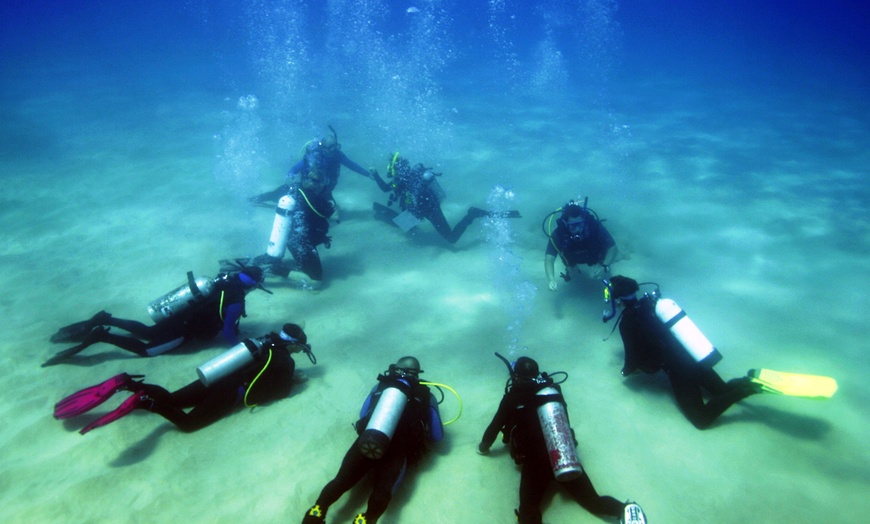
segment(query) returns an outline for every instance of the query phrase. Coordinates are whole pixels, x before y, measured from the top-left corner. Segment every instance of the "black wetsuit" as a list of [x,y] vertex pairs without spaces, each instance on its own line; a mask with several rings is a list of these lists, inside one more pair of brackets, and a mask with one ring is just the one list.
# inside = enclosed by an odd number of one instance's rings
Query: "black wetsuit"
[[271,349],[271,358],[268,365],[248,393],[247,401],[249,405],[262,404],[289,396],[293,383],[295,364],[285,344],[276,333],[270,333],[270,338],[255,361],[245,368],[234,373],[207,387],[198,380],[172,393],[160,386],[149,384],[140,384],[136,386],[152,403],[143,402],[142,407],[164,417],[185,432],[193,432],[209,425],[231,413],[243,404],[245,394],[252,381],[264,367],[269,357],[269,349]]
[[[359,437],[355,440],[345,455],[335,478],[326,484],[316,501],[325,515],[329,507],[345,493],[371,472],[372,490],[365,513],[366,521],[370,524],[376,523],[387,508],[393,493],[401,481],[407,466],[417,463],[426,450],[426,439],[440,440],[442,428],[435,401],[428,387],[421,385],[414,380],[405,378],[411,383],[411,397],[405,408],[386,451],[380,459],[371,459],[362,454],[359,448]],[[391,385],[393,379],[381,376],[379,385],[372,391],[364,406],[365,412],[355,426],[359,435],[363,433],[383,390]]]
[[[486,211],[474,207],[470,208],[465,216],[452,229],[447,221],[440,206],[440,199],[436,191],[437,183],[435,179],[436,175],[421,164],[411,167],[405,159],[398,159],[393,170],[394,175],[389,184],[380,188],[386,192],[392,191],[389,203],[398,202],[400,208],[413,214],[419,220],[425,219],[430,221],[437,232],[450,244],[455,244],[475,219],[488,215]],[[374,207],[377,218],[390,223],[399,213],[386,206],[375,203]],[[427,180],[424,176],[429,171],[432,177]]]
[[615,241],[600,221],[587,212],[586,217],[586,228],[582,235],[571,235],[567,228],[561,221],[552,233],[546,249],[546,255],[555,256],[560,255],[566,267],[572,267],[576,265],[587,265],[591,266],[603,263],[608,250],[615,245]]
[[154,356],[179,346],[189,339],[211,340],[221,332],[228,346],[238,342],[238,326],[240,318],[245,316],[245,302],[246,288],[237,275],[217,279],[215,291],[210,298],[198,304],[191,309],[152,325],[147,325],[142,322],[108,316],[96,325],[112,326],[128,331],[137,338],[115,334],[110,332],[100,333],[94,342],[105,342],[141,356]]
[[[547,386],[530,381],[516,382],[502,398],[497,412],[484,433],[481,443],[488,450],[501,430],[504,442],[510,445],[511,455],[522,468],[520,485],[518,519],[519,524],[539,524],[543,521],[540,505],[547,488],[555,479],[549,459],[545,440],[537,414],[536,392]],[[593,514],[619,517],[623,515],[624,504],[613,497],[598,495],[585,470],[580,477],[571,481],[559,482],[576,502]],[[553,385],[557,390],[561,391],[558,385]]]
[[[623,300],[626,308],[621,317],[619,328],[625,351],[625,361],[622,374],[626,376],[638,370],[651,374],[663,369],[670,380],[677,404],[687,419],[698,429],[706,429],[726,410],[735,403],[759,391],[746,377],[725,382],[711,367],[697,363],[656,316],[653,297],[646,296],[639,300]],[[704,390],[711,396],[708,402],[704,401]]]

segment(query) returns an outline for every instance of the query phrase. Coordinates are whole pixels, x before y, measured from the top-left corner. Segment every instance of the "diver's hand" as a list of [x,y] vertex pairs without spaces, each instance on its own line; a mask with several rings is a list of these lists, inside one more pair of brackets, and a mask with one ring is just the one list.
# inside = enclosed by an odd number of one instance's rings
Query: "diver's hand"
[[371,177],[377,184],[379,188],[382,192],[388,192],[392,189],[390,185],[380,177],[379,172],[375,169],[371,169],[369,172]]
[[608,265],[599,265],[592,270],[590,275],[593,280],[600,280],[609,278],[610,274],[609,267]]
[[550,281],[549,279],[548,287],[550,291],[556,291],[557,289],[557,282],[555,279],[551,279]]

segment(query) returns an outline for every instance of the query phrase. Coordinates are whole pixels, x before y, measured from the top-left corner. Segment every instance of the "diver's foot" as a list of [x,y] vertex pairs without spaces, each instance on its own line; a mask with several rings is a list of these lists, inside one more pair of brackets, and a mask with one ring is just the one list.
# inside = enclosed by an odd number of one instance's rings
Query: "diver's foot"
[[321,509],[319,505],[313,505],[307,512],[303,519],[302,524],[320,524],[325,522],[326,511]]
[[100,311],[90,319],[68,325],[58,330],[55,334],[51,336],[50,341],[54,343],[75,342],[82,342],[88,334],[92,331],[94,327],[102,325],[106,323],[111,319],[111,315],[105,311]]
[[623,524],[646,524],[646,520],[644,512],[638,504],[634,502],[628,502],[624,507],[624,511],[623,518],[619,521]]
[[322,281],[314,279],[302,271],[294,270],[290,270],[286,275],[287,279],[297,285],[301,289],[315,291],[322,289]]
[[480,208],[474,207],[470,207],[467,212],[467,216],[474,218],[480,218],[489,216],[490,212]]
[[728,381],[728,385],[734,388],[742,391],[749,395],[762,393],[764,391],[762,386],[756,382],[749,376],[745,376]]

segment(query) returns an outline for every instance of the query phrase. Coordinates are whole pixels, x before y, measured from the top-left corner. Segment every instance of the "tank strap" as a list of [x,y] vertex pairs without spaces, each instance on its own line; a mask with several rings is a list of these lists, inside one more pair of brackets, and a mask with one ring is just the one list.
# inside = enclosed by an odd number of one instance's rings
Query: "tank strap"
[[191,292],[196,298],[202,298],[203,296],[202,292],[199,289],[197,285],[192,270],[187,272],[188,285]]
[[668,321],[669,322],[664,323],[665,327],[669,329],[683,318],[687,316],[686,315],[685,311],[681,310],[680,312]]
[[566,404],[565,400],[562,394],[553,394],[549,395],[535,395],[535,403],[536,407],[539,407],[554,401],[559,403]]

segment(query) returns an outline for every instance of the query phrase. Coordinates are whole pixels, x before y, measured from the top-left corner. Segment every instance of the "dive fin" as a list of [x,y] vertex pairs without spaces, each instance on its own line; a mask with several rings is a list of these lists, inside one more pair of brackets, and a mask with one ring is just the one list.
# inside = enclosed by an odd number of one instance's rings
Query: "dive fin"
[[146,395],[144,390],[140,390],[126,400],[117,408],[89,424],[79,431],[83,435],[94,429],[100,427],[107,425],[125,416],[138,408],[144,407],[150,400]]
[[80,415],[98,406],[110,398],[114,393],[140,383],[134,379],[145,377],[142,375],[130,375],[126,373],[122,373],[111,378],[100,384],[83,389],[59,401],[55,406],[54,415],[56,419],[65,419]]
[[46,367],[58,364],[70,357],[75,355],[92,345],[102,340],[104,335],[109,332],[110,328],[99,325],[91,329],[80,344],[59,352],[42,364],[41,367]]
[[104,324],[111,318],[111,315],[105,311],[100,311],[91,318],[87,320],[74,323],[59,329],[55,334],[51,336],[50,341],[54,343],[82,342],[88,334],[92,331],[94,327]]
[[52,357],[45,361],[40,367],[47,367],[55,365],[60,363],[64,361],[68,358],[80,352],[90,345],[82,343],[57,353]]
[[838,387],[836,380],[830,377],[782,372],[765,369],[750,370],[749,376],[753,382],[760,385],[765,392],[793,396],[813,398],[829,398],[833,396]]

